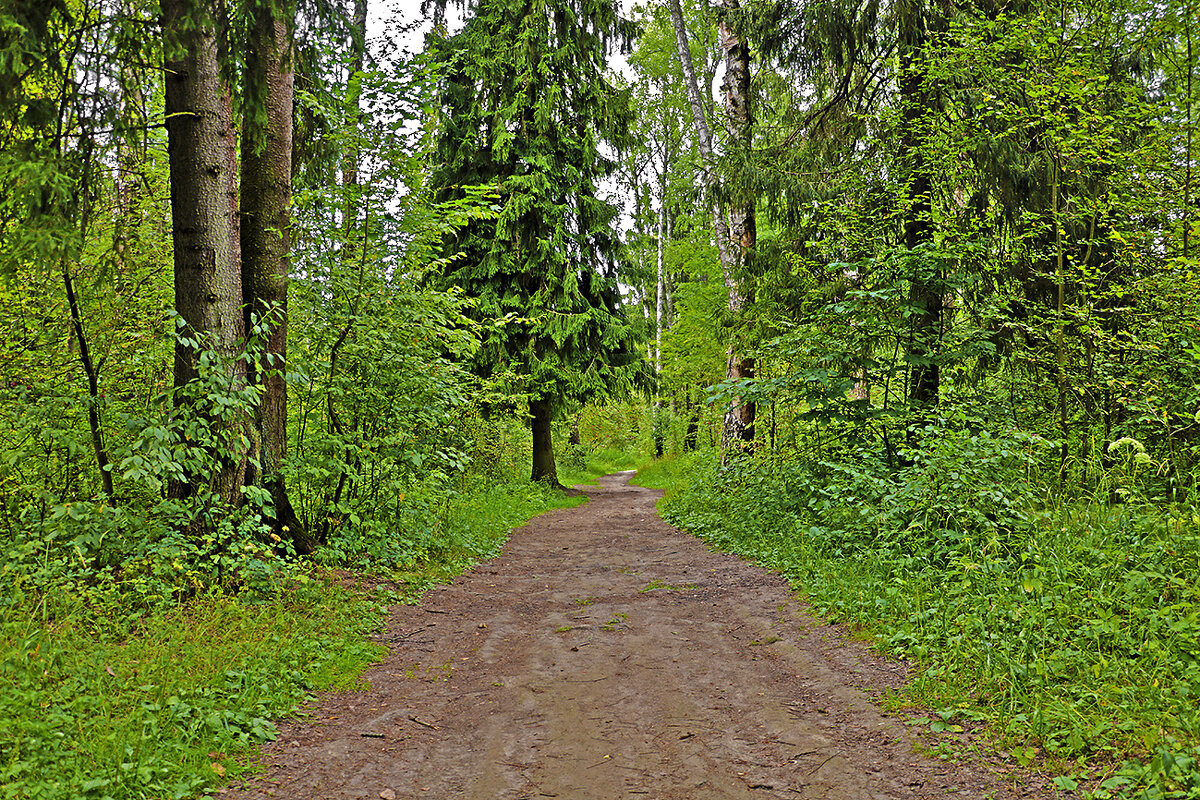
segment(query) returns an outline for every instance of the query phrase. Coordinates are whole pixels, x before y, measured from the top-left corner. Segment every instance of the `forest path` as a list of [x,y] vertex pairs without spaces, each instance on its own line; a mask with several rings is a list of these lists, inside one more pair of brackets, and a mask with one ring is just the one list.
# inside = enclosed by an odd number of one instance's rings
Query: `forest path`
[[515,532],[501,555],[427,594],[419,606],[396,606],[383,638],[392,654],[368,673],[369,691],[334,694],[310,705],[308,716],[283,723],[279,740],[264,749],[265,774],[225,791],[224,797],[505,799],[826,798],[834,799],[1037,796],[1005,785],[984,765],[921,756],[909,727],[872,704],[868,694],[901,685],[905,667],[881,658],[808,616],[783,579],[737,558],[709,551],[703,543],[663,522],[654,511],[659,492],[626,485],[633,473],[618,473],[585,490],[591,501],[578,508],[547,513]]

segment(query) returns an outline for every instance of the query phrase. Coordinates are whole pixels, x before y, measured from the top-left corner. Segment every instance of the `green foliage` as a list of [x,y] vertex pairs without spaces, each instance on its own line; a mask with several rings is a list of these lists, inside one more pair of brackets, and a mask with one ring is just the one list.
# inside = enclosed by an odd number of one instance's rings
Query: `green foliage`
[[472,351],[476,340],[462,328],[462,301],[450,295],[415,290],[406,283],[395,283],[375,278],[364,279],[361,286],[341,285],[344,295],[322,303],[319,284],[312,285],[313,316],[305,319],[305,335],[293,350],[292,369],[296,370],[292,446],[285,474],[298,494],[294,505],[308,527],[327,539],[344,526],[367,538],[413,528],[403,518],[413,510],[402,505],[405,497],[446,486],[469,465],[471,400],[475,385],[461,363]]
[[644,403],[607,403],[603,404],[590,404],[580,409],[576,416],[580,439],[592,447],[636,457],[647,450],[649,445],[649,411]]
[[[1200,743],[1199,595],[1192,579],[1200,565],[1200,518],[1194,510],[1135,503],[1112,507],[1080,501],[1041,508],[1029,491],[1028,471],[1046,445],[1023,435],[998,436],[961,430],[924,433],[928,443],[910,465],[888,470],[875,455],[851,451],[835,461],[759,456],[719,469],[710,453],[660,463],[639,473],[640,481],[669,488],[662,507],[667,518],[722,548],[756,560],[788,577],[822,615],[869,631],[885,650],[916,660],[918,668],[907,697],[926,706],[988,720],[1017,759],[1024,762],[1040,753],[1103,796],[1185,797],[1197,778],[1194,758]],[[1113,762],[1132,756],[1115,779],[1104,774]]]
[[323,124],[343,123],[323,145],[342,158],[348,149],[364,162],[379,165],[368,184],[330,182],[327,161],[315,159],[307,165],[296,199],[298,224],[288,365],[290,398],[289,457],[283,469],[296,511],[311,533],[330,548],[322,558],[331,563],[357,563],[363,559],[403,564],[424,558],[436,539],[459,478],[476,457],[475,416],[482,387],[465,366],[479,346],[479,330],[466,316],[471,303],[460,294],[426,287],[424,277],[449,261],[442,241],[467,224],[495,217],[494,192],[467,188],[459,197],[436,205],[429,201],[424,162],[427,130],[419,127],[435,82],[425,59],[404,57],[388,69],[356,74],[348,98],[311,95],[303,99]]
[[469,184],[494,184],[500,193],[498,216],[469,225],[454,241],[462,256],[442,264],[437,284],[461,289],[472,302],[471,317],[483,324],[475,368],[480,377],[513,379],[503,387],[506,394],[546,405],[556,414],[570,403],[625,394],[648,380],[616,287],[616,206],[601,197],[600,182],[616,168],[607,150],[627,147],[632,113],[628,92],[614,87],[601,71],[610,45],[630,38],[633,28],[612,3],[535,4],[520,10],[498,1],[472,2],[464,29],[451,37],[434,36],[431,46],[444,77],[438,117],[437,167],[430,181],[440,200],[458,199]]
[[224,778],[253,768],[252,746],[276,737],[273,719],[292,710],[314,690],[348,687],[383,648],[363,640],[379,619],[375,604],[327,584],[292,582],[264,604],[250,605],[216,594],[178,608],[132,618],[117,627],[103,610],[78,605],[53,620],[45,615],[47,597],[32,597],[6,610],[0,623],[0,713],[7,721],[0,739],[0,769],[5,797],[57,798],[191,797],[221,785]]
[[[0,592],[13,604],[31,596],[41,596],[50,617],[58,618],[58,603],[88,602],[87,597],[118,597],[131,615],[215,586],[245,586],[266,590],[282,565],[280,544],[272,539],[263,521],[270,498],[247,487],[241,507],[226,508],[212,492],[202,489],[182,499],[164,495],[166,486],[193,474],[212,475],[223,459],[250,446],[244,434],[224,423],[249,417],[258,399],[254,390],[230,379],[229,360],[256,358],[257,346],[228,357],[195,340],[199,368],[196,380],[155,398],[153,415],[120,414],[128,437],[112,442],[114,482],[122,491],[121,498],[72,496],[71,486],[41,488],[14,481],[16,492],[10,497],[7,563],[0,572]],[[67,458],[84,449],[77,427],[60,432]],[[10,450],[10,466],[18,477],[24,464]],[[61,397],[62,408],[79,414],[77,402]]]
[[325,546],[315,555],[320,563],[385,572],[419,570],[426,564],[460,565],[495,555],[510,528],[530,517],[536,504],[546,502],[554,495],[524,483],[528,467],[521,460],[528,447],[528,432],[514,420],[492,421],[465,419],[459,421],[471,435],[466,441],[470,468],[454,475],[404,481],[403,491],[388,504],[378,503],[376,508],[357,507],[331,532]]

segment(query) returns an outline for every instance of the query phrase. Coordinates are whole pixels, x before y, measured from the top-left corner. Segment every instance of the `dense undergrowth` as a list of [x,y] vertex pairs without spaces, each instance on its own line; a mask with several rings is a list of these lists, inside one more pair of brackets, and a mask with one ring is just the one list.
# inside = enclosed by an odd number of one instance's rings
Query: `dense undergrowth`
[[256,603],[218,594],[201,597],[181,607],[149,612],[116,626],[104,610],[82,604],[47,618],[40,614],[42,603],[7,609],[0,633],[0,694],[6,727],[0,739],[0,779],[2,796],[16,798],[77,798],[192,797],[249,766],[251,746],[275,737],[272,719],[290,711],[312,691],[347,686],[380,652],[364,638],[377,618],[373,603],[322,581],[292,584],[275,597]]
[[[415,602],[427,588],[498,552],[511,529],[546,509],[583,502],[513,475],[523,443],[519,427],[506,454],[439,487],[416,487],[388,529],[347,524],[311,559],[298,560],[264,546],[251,525],[229,526],[202,552],[175,553],[172,537],[108,570],[92,569],[69,525],[9,544],[6,564],[0,570],[0,718],[0,798],[181,798],[205,795],[230,777],[255,768],[255,745],[275,737],[273,720],[289,713],[314,691],[351,687],[384,650],[369,640],[389,602]],[[574,483],[629,465],[618,450],[579,445],[562,448],[563,480]],[[358,590],[354,575],[370,574],[384,589]],[[95,522],[96,510],[88,506],[75,522],[84,528]],[[192,590],[180,595],[181,576]]]
[[871,452],[849,453],[833,461],[763,453],[720,468],[716,454],[707,451],[658,462],[639,472],[639,482],[668,490],[661,507],[666,518],[721,548],[752,559],[785,575],[822,615],[861,630],[887,652],[914,660],[914,680],[900,700],[933,709],[933,730],[952,730],[963,720],[982,721],[1019,764],[1047,763],[1060,774],[1055,784],[1088,797],[1200,798],[1200,565],[1200,519],[1195,508],[1147,501],[1128,491],[1118,504],[1086,499],[1045,502],[1030,489],[1038,441],[945,432],[906,467],[890,468]]

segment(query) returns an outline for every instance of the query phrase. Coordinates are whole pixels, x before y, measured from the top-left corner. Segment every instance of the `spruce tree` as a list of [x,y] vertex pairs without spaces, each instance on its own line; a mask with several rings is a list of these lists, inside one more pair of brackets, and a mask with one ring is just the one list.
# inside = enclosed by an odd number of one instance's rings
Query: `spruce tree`
[[459,33],[430,42],[443,74],[436,164],[432,181],[441,201],[462,197],[463,185],[494,184],[500,191],[500,212],[494,220],[478,221],[461,233],[456,244],[459,254],[438,277],[444,284],[459,287],[474,300],[478,319],[504,321],[486,326],[476,366],[483,378],[512,374],[510,389],[527,399],[533,434],[532,479],[558,485],[550,432],[553,418],[570,403],[625,392],[648,381],[648,368],[637,350],[632,326],[625,319],[616,285],[618,208],[600,196],[597,185],[617,168],[616,154],[628,145],[632,111],[628,92],[614,87],[603,73],[607,51],[619,42],[626,47],[635,30],[610,0],[570,0],[566,2],[477,0],[469,4],[466,24]]

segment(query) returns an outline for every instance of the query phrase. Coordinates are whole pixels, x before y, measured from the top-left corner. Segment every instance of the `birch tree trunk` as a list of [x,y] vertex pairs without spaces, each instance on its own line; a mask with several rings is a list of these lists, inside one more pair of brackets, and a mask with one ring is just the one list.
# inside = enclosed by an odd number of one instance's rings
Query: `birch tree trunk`
[[676,39],[678,55],[695,127],[704,172],[705,194],[710,207],[715,238],[724,278],[728,287],[732,279],[735,260],[730,243],[729,228],[724,216],[724,209],[717,192],[719,182],[716,170],[711,131],[707,121],[691,54],[689,41],[679,0],[667,0]]
[[[719,183],[711,132],[705,115],[681,7],[680,0],[668,0],[684,82],[687,90],[704,170],[705,192],[711,211],[715,239],[728,296],[728,309],[735,318],[744,311],[745,301],[739,279],[740,267],[748,246],[752,249],[755,239],[753,208],[736,210],[732,215],[733,227],[727,221],[724,205],[719,196]],[[727,123],[735,141],[747,146],[753,129],[749,103],[749,53],[744,41],[727,23],[726,15],[722,15],[720,23],[721,45],[726,57],[725,112]],[[753,441],[754,404],[735,401],[725,413],[722,436],[722,450]],[[735,342],[731,342],[727,355],[726,379],[738,380],[753,377],[753,361],[740,356]],[[730,0],[727,8],[737,9],[736,0]]]
[[660,202],[656,262],[655,323],[655,350],[653,362],[656,376],[662,373],[662,340],[664,320],[665,290],[665,253],[667,229],[666,220],[665,183],[665,177],[661,182],[662,193]]
[[[729,12],[738,10],[738,0],[725,0],[719,19],[719,39],[725,58],[725,75],[723,83],[725,122],[730,141],[748,154],[752,145],[753,133],[753,119],[750,101],[750,57],[748,44],[730,23]],[[731,240],[737,245],[733,248],[734,268],[726,271],[726,282],[729,289],[729,312],[736,318],[744,314],[745,304],[753,301],[752,287],[740,281],[738,276],[747,274],[756,244],[756,220],[753,200],[745,200],[740,204],[731,201],[729,211]],[[726,412],[722,440],[723,450],[753,442],[756,406],[751,403],[736,402]],[[727,352],[727,380],[742,380],[754,377],[754,360],[739,353],[737,342],[732,341]]]

